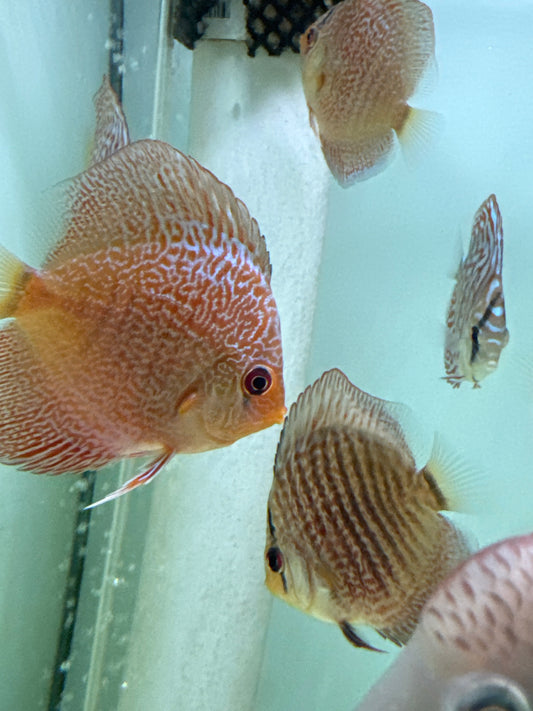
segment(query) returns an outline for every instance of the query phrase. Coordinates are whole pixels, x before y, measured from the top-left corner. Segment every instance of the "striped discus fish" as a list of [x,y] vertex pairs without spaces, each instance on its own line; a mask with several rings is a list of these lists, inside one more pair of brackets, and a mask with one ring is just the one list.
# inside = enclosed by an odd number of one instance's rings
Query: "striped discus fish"
[[445,343],[445,378],[454,388],[458,388],[465,379],[473,382],[475,387],[480,387],[479,382],[496,368],[502,351],[509,339],[506,320],[502,280],[503,240],[502,218],[495,195],[490,195],[480,207],[475,215],[468,255],[462,260],[456,275],[456,283],[452,296],[447,319],[447,329]]
[[266,584],[271,592],[295,607],[326,621],[336,623],[350,642],[359,647],[375,649],[357,635],[354,625],[363,624],[372,626],[384,637],[400,645],[406,642],[415,628],[422,606],[435,587],[468,553],[468,547],[462,534],[439,511],[455,504],[436,479],[440,478],[437,446],[427,465],[420,469],[405,436],[410,410],[404,406],[375,398],[354,386],[341,371],[335,369],[327,372],[300,395],[287,417],[276,454],[273,482],[269,498],[265,556]]

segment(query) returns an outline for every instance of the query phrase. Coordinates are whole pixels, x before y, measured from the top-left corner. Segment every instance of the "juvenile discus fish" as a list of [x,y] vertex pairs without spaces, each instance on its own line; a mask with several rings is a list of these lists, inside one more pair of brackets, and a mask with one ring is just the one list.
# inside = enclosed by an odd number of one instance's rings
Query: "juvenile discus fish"
[[438,512],[453,505],[453,492],[446,490],[443,467],[439,462],[439,447],[435,446],[430,460],[422,469],[417,466],[413,449],[408,445],[404,428],[412,416],[408,408],[373,397],[354,386],[340,370],[327,371],[298,397],[285,422],[275,459],[273,484],[269,495],[265,557],[266,584],[272,593],[308,614],[336,624],[355,646],[374,649],[356,633],[357,624],[371,625],[384,637],[400,645],[406,642],[415,628],[423,604],[436,586],[468,553],[468,545],[459,530]]
[[150,480],[177,452],[199,452],[229,445],[238,439],[283,420],[285,414],[279,317],[270,284],[271,267],[263,236],[244,204],[210,172],[166,143],[150,140],[128,143],[127,125],[106,79],[97,97],[97,133],[91,168],[60,188],[62,229],[42,268],[32,268],[1,247],[0,254],[0,403],[0,461],[34,472],[56,474],[99,468],[122,457],[149,457],[141,473],[104,500],[111,499]]
[[434,60],[434,33],[432,11],[420,0],[345,0],[334,6],[305,31],[300,40],[303,86],[312,127],[319,138],[325,159],[334,177],[341,186],[347,187],[356,181],[364,180],[382,171],[392,156],[396,136],[407,141],[409,134],[422,138],[436,117],[429,112],[414,109],[406,102],[415,92],[423,76]]
[[371,711],[392,706],[398,711],[426,711],[430,709],[532,709],[533,703],[533,534],[506,539],[481,550],[458,567],[435,591],[424,607],[417,630],[396,662],[357,708],[361,711]]
[[496,369],[502,351],[509,341],[509,333],[506,327],[506,316],[502,277],[503,251],[503,237],[502,218],[495,195],[490,195],[482,204],[475,215],[468,254],[461,262],[455,278],[456,282],[448,311],[444,361],[446,374],[445,379],[456,389],[467,379],[478,388],[481,380]]

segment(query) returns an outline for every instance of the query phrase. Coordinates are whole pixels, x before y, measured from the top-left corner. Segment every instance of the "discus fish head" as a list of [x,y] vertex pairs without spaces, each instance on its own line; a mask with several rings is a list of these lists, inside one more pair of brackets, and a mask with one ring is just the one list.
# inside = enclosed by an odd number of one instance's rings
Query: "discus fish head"
[[303,559],[296,555],[289,555],[277,545],[275,541],[269,541],[265,549],[265,584],[270,592],[290,605],[313,615],[314,601],[313,587],[310,569],[303,563]]
[[309,107],[314,105],[319,94],[324,87],[326,80],[326,76],[325,69],[328,55],[327,50],[327,44],[321,40],[320,33],[320,28],[323,23],[319,21],[308,28],[306,32],[301,36],[300,43],[300,48],[303,59],[302,68],[302,75],[304,90]]
[[[215,362],[212,367],[203,371],[201,383],[192,391],[190,412],[186,411],[184,415],[196,420],[196,428],[203,431],[213,446],[225,446],[237,440],[274,424],[282,424],[286,411],[284,400],[284,388],[281,359],[270,358],[268,353],[251,361],[244,359],[240,353],[225,355]],[[186,399],[184,410],[188,409]]]
[[327,570],[316,561],[309,560],[292,546],[289,540],[279,543],[274,525],[270,505],[268,509],[267,533],[264,559],[265,563],[265,584],[270,592],[288,604],[308,614],[327,621],[333,621],[336,617],[330,592],[335,588],[337,581],[333,571]]

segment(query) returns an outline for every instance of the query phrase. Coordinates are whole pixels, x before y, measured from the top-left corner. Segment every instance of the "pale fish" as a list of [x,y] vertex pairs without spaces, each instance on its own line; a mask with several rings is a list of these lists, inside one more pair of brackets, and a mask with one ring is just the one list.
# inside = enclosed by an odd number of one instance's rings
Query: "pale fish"
[[502,219],[495,195],[490,195],[482,204],[475,215],[468,254],[460,263],[448,313],[444,360],[446,374],[445,378],[454,388],[458,388],[464,380],[469,380],[478,388],[481,380],[496,369],[502,350],[508,343],[509,335],[506,325],[506,317],[502,278],[503,250],[503,236]]
[[408,640],[417,623],[422,606],[437,584],[470,552],[465,536],[439,511],[457,506],[456,494],[448,482],[453,473],[445,462],[437,440],[430,460],[424,467],[417,464],[416,448],[407,443],[406,432],[415,433],[410,409],[372,396],[355,387],[340,370],[334,369],[327,372],[299,396],[286,419],[276,454],[273,482],[269,497],[265,555],[266,584],[271,592],[302,611],[338,625],[346,637],[356,646],[373,648],[356,633],[355,626],[362,624],[373,626],[381,635],[401,646]]
[[283,420],[285,412],[279,316],[270,284],[271,268],[263,235],[242,201],[210,172],[166,143],[150,140],[129,143],[126,121],[106,78],[96,98],[97,128],[91,168],[59,188],[62,228],[42,268],[29,267],[2,247],[0,251],[0,450],[0,461],[37,473],[57,474],[99,468],[124,457],[150,457],[137,476],[103,500],[109,500],[152,479],[176,452],[198,452],[229,445],[236,440]]
[[303,86],[308,107],[311,126],[318,135],[326,162],[338,183],[344,187],[368,178],[383,170],[393,155],[396,136],[405,143],[413,145],[431,134],[431,127],[436,125],[436,114],[412,108],[407,102],[417,90],[424,76],[433,65],[435,44],[432,11],[420,0],[345,0],[334,6],[305,31],[300,40]]
[[356,711],[375,711],[379,709],[393,709],[397,711],[452,711],[505,709],[509,711],[531,711],[533,707],[533,533],[504,540],[479,551],[460,566],[440,585],[425,605],[417,630],[394,664],[358,707]]

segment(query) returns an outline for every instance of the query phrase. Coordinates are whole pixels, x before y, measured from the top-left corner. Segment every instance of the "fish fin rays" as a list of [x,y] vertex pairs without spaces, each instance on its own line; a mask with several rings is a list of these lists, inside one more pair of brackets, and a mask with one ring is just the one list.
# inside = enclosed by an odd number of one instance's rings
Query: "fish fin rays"
[[[128,145],[71,180],[62,182],[48,193],[57,206],[57,215],[54,220],[58,234],[64,235],[47,258],[45,266],[51,268],[70,258],[113,245],[132,244],[151,239],[154,234],[167,234],[173,239],[178,228],[185,223],[195,223],[237,240],[249,250],[251,260],[270,281],[271,268],[266,244],[255,219],[251,216],[243,202],[235,197],[232,190],[194,160],[163,142],[146,139]],[[140,208],[134,212],[130,209],[133,198]]]
[[398,136],[402,149],[402,153],[409,169],[414,170],[428,151],[430,146],[435,142],[438,136],[442,133],[444,124],[444,119],[442,115],[436,112],[415,108],[409,107],[408,115],[402,127],[398,131]]
[[101,87],[93,98],[96,116],[96,125],[94,143],[90,160],[91,165],[104,160],[120,149],[129,144],[129,133],[126,119],[118,98],[111,86],[108,76],[104,75]]
[[490,263],[491,274],[497,275],[501,278],[503,258],[503,235],[502,218],[495,195],[491,194],[481,205],[476,212],[473,223],[470,245],[467,261],[480,261],[479,253],[483,254],[483,259]]
[[24,288],[27,281],[34,271],[8,250],[0,245],[0,320],[11,317],[21,297],[24,293]]
[[0,330],[0,445],[1,461],[38,474],[58,474],[100,468],[115,458],[104,442],[99,440],[96,435],[89,437],[83,427],[63,405],[56,391],[48,381],[16,321],[12,322]]
[[353,385],[344,373],[338,369],[333,369],[326,372],[316,381],[305,389],[291,407],[285,422],[276,456],[276,467],[288,457],[311,432],[322,427],[344,427],[362,430],[384,439],[394,445],[402,448],[409,447],[416,461],[419,457],[421,426],[409,407],[402,404],[383,400],[367,393]]
[[138,474],[126,482],[117,489],[99,500],[85,507],[85,510],[94,508],[102,504],[116,499],[140,486],[150,483],[170,460],[174,453],[172,452],[167,452],[151,462],[148,468],[144,469]]
[[392,627],[379,629],[375,630],[380,634],[381,637],[390,641],[397,646],[400,647],[404,646],[410,639],[416,627],[418,620],[418,613],[413,613],[399,625]]
[[485,508],[481,499],[484,488],[483,483],[484,478],[478,470],[454,452],[441,435],[437,434],[434,439],[431,455],[428,462],[422,471],[428,484],[435,487],[433,492],[435,505],[432,507],[438,510],[444,510],[475,515]]
[[323,154],[330,170],[341,187],[347,188],[356,182],[363,181],[383,171],[393,158],[395,142],[394,133],[391,129],[382,136],[359,141],[352,140],[331,141],[322,135],[320,137]]

